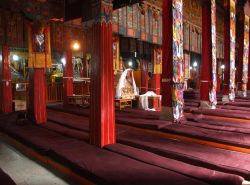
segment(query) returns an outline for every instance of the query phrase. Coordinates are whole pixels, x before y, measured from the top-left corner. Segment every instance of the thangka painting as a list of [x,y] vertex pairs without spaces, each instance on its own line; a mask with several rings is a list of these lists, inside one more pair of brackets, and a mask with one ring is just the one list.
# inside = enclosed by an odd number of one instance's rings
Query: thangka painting
[[132,6],[127,6],[127,28],[129,29],[133,28],[133,10]]
[[119,10],[114,10],[112,14],[112,29],[114,33],[118,33],[119,31],[119,24],[118,26],[119,22]]
[[184,72],[183,67],[184,63],[183,58],[183,7],[182,0],[173,0],[172,8],[173,18],[173,79],[172,98],[172,102],[174,118],[177,123],[183,116],[183,111],[184,101],[183,96],[184,76]]
[[234,0],[230,0],[230,76],[229,93],[229,98],[232,102],[235,98],[235,74],[236,70],[235,65],[235,51],[236,33],[236,11],[235,2]]
[[184,63],[185,61],[184,67],[185,65],[184,70],[184,75],[185,79],[189,79],[190,77],[190,55],[187,53],[185,53],[184,56]]
[[249,17],[247,16],[245,16],[244,33],[244,45],[243,62],[243,79],[242,77],[243,84],[242,86],[243,96],[245,96],[246,98],[247,94],[247,90],[248,74],[248,63],[249,47]]
[[217,102],[216,94],[217,86],[217,71],[216,66],[217,68],[217,64],[216,43],[216,2],[215,0],[211,0],[211,20],[212,26],[211,24],[212,31],[211,35],[212,41],[212,87],[211,87],[209,96],[212,106],[216,106]]
[[153,34],[152,32],[153,38],[153,43],[157,43],[158,41],[158,21],[154,16],[153,19],[153,23],[152,28]]
[[4,43],[3,44],[5,36],[4,27],[5,22],[4,17],[4,12],[2,11],[0,11],[0,44],[3,45]]
[[140,33],[139,35],[140,32],[139,27],[140,29],[139,22],[139,17],[140,19],[139,15],[140,13],[138,7],[138,6],[139,5],[135,4],[133,6],[133,28],[135,33],[135,37],[138,38],[140,37]]
[[162,72],[162,50],[160,49],[154,49],[154,74],[161,74]]
[[[28,35],[28,46],[29,58],[28,67],[31,68],[48,68],[52,66],[51,55],[50,36],[50,26],[48,25],[33,25],[29,24],[27,25]],[[39,30],[39,32],[35,32],[34,30]]]
[[159,11],[157,10],[153,10],[147,7],[148,6],[140,7],[139,3],[133,5],[124,7],[113,11],[112,19],[113,21],[113,32],[117,33],[121,35],[126,36],[133,38],[137,38],[151,43],[161,44],[162,42],[162,15],[160,11],[158,16],[156,16],[154,11]]
[[190,29],[190,25],[188,23],[184,23],[184,28],[183,26],[184,30],[184,49],[189,51],[190,39],[190,34],[189,36],[190,31],[189,33]]

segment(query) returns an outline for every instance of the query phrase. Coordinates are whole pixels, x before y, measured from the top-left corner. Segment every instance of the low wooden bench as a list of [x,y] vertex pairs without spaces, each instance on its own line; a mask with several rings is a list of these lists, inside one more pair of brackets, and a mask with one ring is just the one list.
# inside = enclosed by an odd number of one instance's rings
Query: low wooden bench
[[132,100],[130,99],[115,99],[115,107],[119,108],[119,110],[123,109],[124,108],[128,108],[126,107],[132,108]]
[[81,95],[74,95],[72,96],[68,96],[68,104],[73,105],[83,105],[83,96]]

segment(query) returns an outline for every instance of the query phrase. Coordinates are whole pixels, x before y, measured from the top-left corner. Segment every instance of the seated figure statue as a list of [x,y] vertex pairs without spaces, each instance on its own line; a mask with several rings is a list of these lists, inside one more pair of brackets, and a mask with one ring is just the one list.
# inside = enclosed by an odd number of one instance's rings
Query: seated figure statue
[[119,80],[119,82],[116,88],[116,98],[119,99],[134,99],[136,94],[137,96],[138,94],[137,89],[134,78],[133,74],[133,70],[131,69],[126,69],[122,74]]

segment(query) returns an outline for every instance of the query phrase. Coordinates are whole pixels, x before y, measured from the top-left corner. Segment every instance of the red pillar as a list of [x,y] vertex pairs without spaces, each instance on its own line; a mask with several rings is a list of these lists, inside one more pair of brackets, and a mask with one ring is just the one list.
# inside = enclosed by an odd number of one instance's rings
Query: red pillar
[[2,91],[1,100],[1,111],[4,113],[8,113],[12,112],[12,89],[11,76],[10,59],[10,50],[8,46],[2,46],[2,80],[1,87]]
[[173,27],[168,25],[173,25],[172,4],[172,0],[165,0],[167,1],[163,1],[163,14],[162,18],[163,26],[163,31],[162,52],[163,57],[162,66],[162,84],[161,82],[162,88],[162,106],[165,107],[172,108],[172,88],[173,82],[172,84],[173,72]]
[[45,77],[44,68],[35,68],[33,69],[34,70],[30,69],[29,78],[30,78],[29,95],[29,112],[32,116],[33,114],[34,121],[38,124],[42,124],[47,122],[46,103],[46,84]]
[[[248,62],[248,77],[247,90],[248,96],[250,93],[250,47],[249,49]],[[249,34],[250,36],[250,32],[249,30]]]
[[[179,43],[183,43],[183,19],[182,0],[164,0],[163,3],[163,15],[162,19],[163,27],[162,53],[163,60],[162,61],[162,75],[161,79],[162,97],[162,106],[161,119],[170,121],[179,122],[183,117],[183,110],[184,102],[183,97],[184,83],[183,66],[184,62],[183,57],[183,45]],[[178,16],[178,20],[174,19]],[[178,34],[172,34],[176,32]],[[175,14],[175,17],[172,15]]]
[[238,45],[238,52],[237,69],[237,93],[238,95],[242,95],[242,86],[243,68],[243,62],[244,44],[244,24],[245,16],[241,14],[240,14],[236,16],[237,18],[237,24],[236,28],[237,38],[236,38]]
[[63,91],[63,97],[64,95],[63,99],[64,104],[67,104],[68,102],[68,96],[72,96],[73,94],[73,72],[72,55],[72,51],[69,50],[65,52],[65,56],[66,62],[64,69],[63,86],[64,84]]
[[92,24],[92,31],[95,36],[92,41],[93,45],[91,65],[91,97],[90,120],[90,143],[99,147],[103,147],[109,144],[113,144],[116,142],[115,127],[114,97],[114,81],[113,62],[112,35],[113,37],[112,28],[112,0],[96,0],[93,4],[93,8],[95,14],[93,18],[95,20]]
[[141,60],[140,66],[141,68],[141,94],[146,94],[144,93],[148,92],[148,62],[144,60]]
[[161,75],[159,74],[152,74],[152,76],[150,80],[150,89],[152,89],[152,91],[153,91],[158,95],[162,94],[161,93],[161,84],[160,79],[161,81]]
[[225,1],[224,5],[225,3],[224,26],[224,67],[225,65],[224,73],[223,90],[223,94],[222,101],[225,102],[229,102],[229,93],[230,75],[230,0],[223,0]]
[[200,89],[200,96],[201,104],[205,105],[209,105],[209,94],[211,81],[211,77],[212,65],[211,67],[212,60],[211,35],[211,1],[209,0],[204,0],[202,3],[202,59],[201,70]]

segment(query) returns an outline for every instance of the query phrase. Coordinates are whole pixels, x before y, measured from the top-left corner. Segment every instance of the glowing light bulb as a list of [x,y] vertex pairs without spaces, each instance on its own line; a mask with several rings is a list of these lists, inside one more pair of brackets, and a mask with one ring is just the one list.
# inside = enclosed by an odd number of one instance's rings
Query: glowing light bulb
[[16,55],[12,55],[14,56],[12,57],[14,61],[18,61],[19,59],[20,58]]
[[193,64],[193,66],[194,68],[198,66],[198,63],[195,61]]
[[61,62],[65,67],[66,61],[66,60],[67,59],[63,58],[62,57]]
[[80,46],[78,42],[74,42],[76,43],[73,43],[73,49],[75,50],[79,50]]
[[221,69],[225,69],[225,65],[221,65]]
[[129,61],[128,63],[129,67],[132,67],[133,65],[132,61]]

